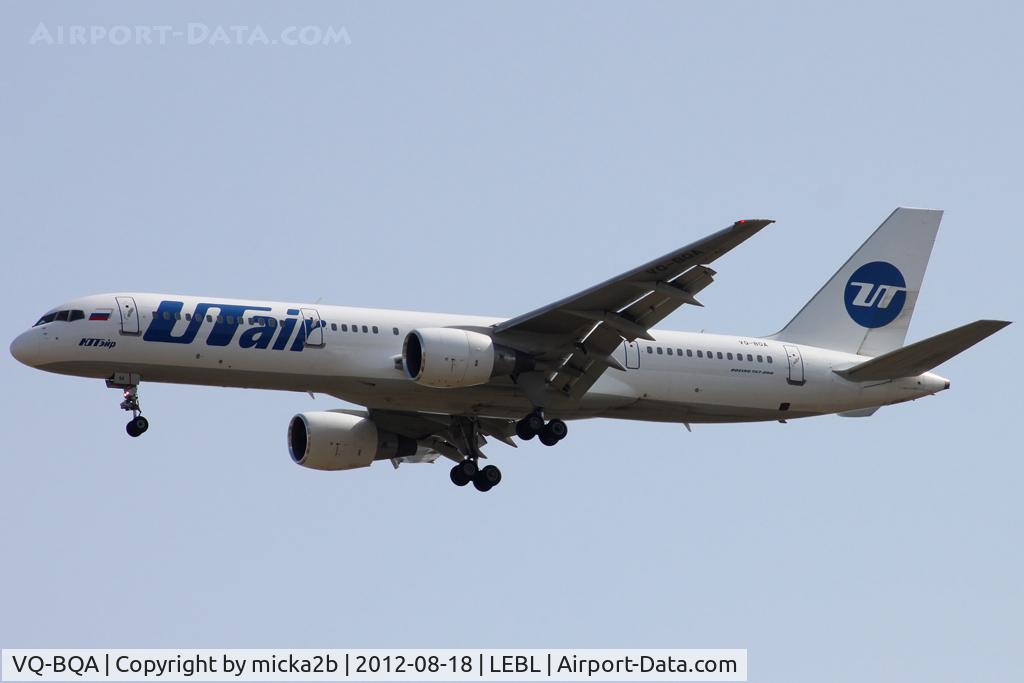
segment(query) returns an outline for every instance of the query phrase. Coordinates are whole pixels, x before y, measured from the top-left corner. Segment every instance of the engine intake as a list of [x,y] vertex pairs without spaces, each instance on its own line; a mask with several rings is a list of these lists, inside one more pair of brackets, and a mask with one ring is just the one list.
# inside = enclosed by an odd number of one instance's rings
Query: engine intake
[[514,349],[494,343],[490,336],[476,332],[453,328],[424,328],[412,330],[405,338],[402,357],[404,370],[409,378],[422,385],[438,388],[457,388],[474,386],[487,383],[491,377],[534,369],[534,363],[531,357]]
[[296,464],[316,470],[343,470],[369,466],[374,460],[413,455],[417,450],[417,441],[379,429],[372,420],[343,412],[327,411],[299,413],[293,417],[288,427],[288,442],[291,458]]

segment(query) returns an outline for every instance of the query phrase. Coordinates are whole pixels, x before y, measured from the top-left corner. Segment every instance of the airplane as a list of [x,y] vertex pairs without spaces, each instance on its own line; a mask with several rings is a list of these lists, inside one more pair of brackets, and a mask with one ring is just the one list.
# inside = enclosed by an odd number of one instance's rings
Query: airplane
[[364,408],[301,412],[289,420],[287,440],[293,462],[317,470],[350,470],[388,459],[394,464],[451,459],[450,481],[486,492],[502,481],[498,467],[480,462],[488,437],[515,447],[515,438],[554,446],[568,435],[566,421],[597,417],[684,424],[777,421],[827,414],[865,418],[883,406],[912,401],[950,388],[950,382],[930,370],[1011,323],[983,319],[908,345],[904,343],[943,211],[898,207],[779,333],[766,336],[740,336],[659,330],[654,326],[682,306],[702,306],[696,297],[717,275],[709,265],[773,222],[760,219],[740,220],[722,230],[576,294],[511,319],[349,307],[145,293],[89,295],[54,307],[12,342],[10,352],[20,363],[49,372],[99,379],[122,392],[121,408],[133,415],[125,430],[134,438],[148,430],[137,392],[142,381],[324,393]]

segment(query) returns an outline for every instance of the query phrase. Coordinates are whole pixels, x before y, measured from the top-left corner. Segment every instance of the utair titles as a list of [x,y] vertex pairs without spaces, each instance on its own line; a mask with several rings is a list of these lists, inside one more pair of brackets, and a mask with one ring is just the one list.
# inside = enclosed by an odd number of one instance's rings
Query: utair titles
[[[143,336],[143,341],[182,344],[193,344],[206,318],[214,324],[205,340],[205,345],[225,347],[231,344],[237,332],[246,322],[248,312],[261,312],[248,317],[252,324],[239,335],[238,345],[242,348],[300,351],[307,345],[313,332],[327,325],[323,320],[298,318],[301,312],[298,308],[287,308],[287,317],[280,320],[264,313],[272,310],[268,307],[213,303],[199,303],[193,312],[186,317],[188,324],[180,334],[174,335],[175,324],[181,319],[182,302],[165,300],[161,302]],[[215,309],[217,313],[216,318],[208,312]]]

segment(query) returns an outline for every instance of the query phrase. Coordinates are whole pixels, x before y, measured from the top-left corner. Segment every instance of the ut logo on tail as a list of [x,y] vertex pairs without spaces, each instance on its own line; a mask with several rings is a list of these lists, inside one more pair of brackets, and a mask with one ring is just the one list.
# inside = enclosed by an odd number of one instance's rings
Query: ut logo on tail
[[897,318],[902,310],[906,301],[906,282],[900,270],[890,263],[882,261],[875,261],[860,266],[850,277],[846,285],[844,298],[847,311],[851,318],[862,327],[873,328],[885,326]]

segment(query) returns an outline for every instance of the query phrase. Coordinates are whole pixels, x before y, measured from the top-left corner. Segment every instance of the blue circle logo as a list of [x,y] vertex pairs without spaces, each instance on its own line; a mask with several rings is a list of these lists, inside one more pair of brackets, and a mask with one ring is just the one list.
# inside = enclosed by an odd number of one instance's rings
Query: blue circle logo
[[882,261],[875,261],[863,265],[856,270],[847,282],[844,295],[846,309],[851,318],[858,324],[866,328],[878,328],[889,324],[899,316],[906,302],[906,282],[900,270],[890,263]]

